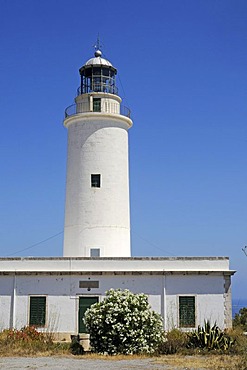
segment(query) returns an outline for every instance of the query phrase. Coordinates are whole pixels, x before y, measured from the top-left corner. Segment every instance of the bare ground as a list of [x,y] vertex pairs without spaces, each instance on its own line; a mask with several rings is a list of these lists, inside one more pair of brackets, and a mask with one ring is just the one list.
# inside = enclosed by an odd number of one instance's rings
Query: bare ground
[[139,369],[146,370],[160,370],[171,369],[170,367],[162,364],[156,364],[154,360],[150,359],[136,359],[109,361],[102,359],[103,360],[95,359],[83,359],[82,357],[78,358],[52,357],[40,357],[30,358],[16,357],[14,358],[6,357],[0,359],[0,369],[31,370],[37,370],[41,369],[48,370],[80,370],[84,369],[91,370],[135,370]]
[[46,370],[80,370],[84,369],[89,370],[136,370],[138,369],[145,370],[204,370],[209,369],[214,370],[247,369],[247,367],[242,367],[238,366],[239,360],[240,360],[239,356],[165,356],[150,358],[141,357],[127,358],[122,356],[118,357],[103,357],[77,356],[79,357],[63,356],[37,357],[0,357],[0,369],[19,370],[37,370],[41,369]]

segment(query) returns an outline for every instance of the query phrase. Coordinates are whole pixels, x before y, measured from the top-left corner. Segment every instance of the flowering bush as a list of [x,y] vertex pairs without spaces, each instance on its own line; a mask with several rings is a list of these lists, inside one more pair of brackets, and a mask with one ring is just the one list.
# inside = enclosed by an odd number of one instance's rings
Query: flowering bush
[[43,333],[39,332],[34,326],[25,326],[19,330],[17,329],[5,329],[0,332],[0,356],[20,356],[35,355],[43,353],[53,355],[60,353],[68,353],[69,347],[69,343],[57,343],[53,342],[53,333],[47,331]]
[[120,353],[124,354],[145,353],[154,353],[163,339],[163,330],[162,319],[160,315],[152,311],[145,294],[134,294],[127,290],[116,290],[110,289],[106,294],[106,298],[101,302],[93,304],[85,313],[85,324],[90,336],[90,342],[92,351],[100,353],[115,354]]
[[35,327],[31,326],[25,326],[27,327],[23,327],[21,330],[13,329],[9,329],[4,331],[6,334],[6,339],[9,341],[22,341],[26,342],[39,341],[44,342],[45,340],[44,334],[41,333],[37,331]]

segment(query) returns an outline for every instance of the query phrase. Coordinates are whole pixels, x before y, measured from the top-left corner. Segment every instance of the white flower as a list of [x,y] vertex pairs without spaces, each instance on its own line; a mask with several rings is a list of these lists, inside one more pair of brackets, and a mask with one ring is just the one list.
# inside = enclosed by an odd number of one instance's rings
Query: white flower
[[134,294],[127,290],[116,290],[110,289],[106,294],[105,298],[102,302],[94,304],[86,311],[85,318],[86,327],[89,331],[92,349],[99,353],[107,353],[111,354],[122,353],[129,354],[145,352],[146,353],[154,353],[162,338],[162,320],[159,314],[151,310],[146,294]]

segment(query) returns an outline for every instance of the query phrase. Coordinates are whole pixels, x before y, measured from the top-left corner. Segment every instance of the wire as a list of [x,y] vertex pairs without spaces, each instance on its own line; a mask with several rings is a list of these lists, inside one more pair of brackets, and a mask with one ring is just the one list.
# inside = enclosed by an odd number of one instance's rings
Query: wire
[[36,246],[41,244],[58,236],[59,235],[60,235],[64,232],[62,231],[49,237],[43,240],[32,245],[21,250],[19,250],[11,254],[6,255],[6,257],[8,256],[12,256],[22,252],[30,249],[35,247]]
[[121,80],[120,75],[119,73],[118,75],[118,79],[120,83],[123,93],[123,99],[124,99],[128,100],[126,98],[126,94]]
[[[120,73],[118,71],[117,77],[119,81],[121,88],[123,92],[123,96],[121,96],[123,100],[124,98],[127,104],[128,104],[127,98],[122,82],[120,77]],[[103,52],[103,56],[108,60],[108,58],[105,52]]]
[[141,239],[151,245],[155,248],[163,252],[164,252],[173,257],[175,257],[175,255],[159,247],[155,244],[144,238],[132,230],[132,234],[133,233]]

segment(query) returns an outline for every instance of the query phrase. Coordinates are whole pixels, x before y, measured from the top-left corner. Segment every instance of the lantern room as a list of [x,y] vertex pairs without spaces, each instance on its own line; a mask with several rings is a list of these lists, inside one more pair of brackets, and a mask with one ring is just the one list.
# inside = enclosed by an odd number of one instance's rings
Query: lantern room
[[103,58],[102,59],[102,54],[100,50],[95,50],[95,57],[88,60],[79,70],[81,78],[81,85],[78,90],[78,95],[95,92],[100,92],[114,94],[118,93],[116,85],[116,77],[117,71],[109,61]]

